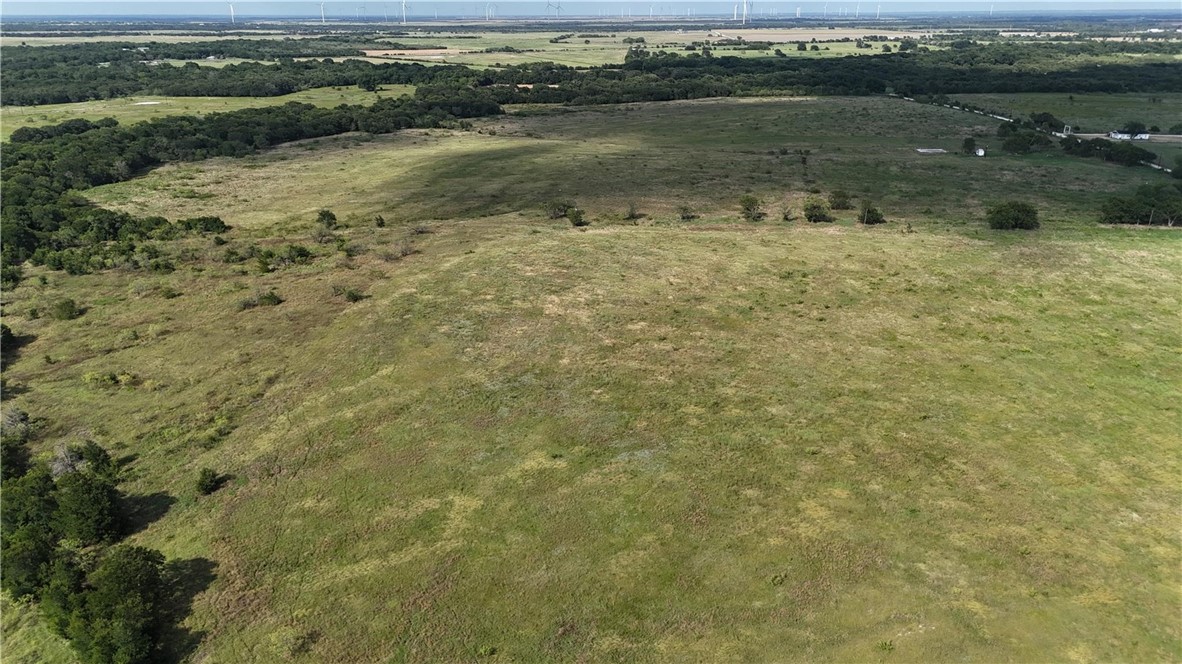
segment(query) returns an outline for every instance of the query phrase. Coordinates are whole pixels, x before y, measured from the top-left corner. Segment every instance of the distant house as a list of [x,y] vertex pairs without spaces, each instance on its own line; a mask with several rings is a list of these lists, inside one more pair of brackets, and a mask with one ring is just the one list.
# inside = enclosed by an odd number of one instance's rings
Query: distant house
[[1134,137],[1130,134],[1117,131],[1111,131],[1108,135],[1109,138],[1115,140],[1130,140]]
[[1150,134],[1146,133],[1141,133],[1132,136],[1132,140],[1150,140]]

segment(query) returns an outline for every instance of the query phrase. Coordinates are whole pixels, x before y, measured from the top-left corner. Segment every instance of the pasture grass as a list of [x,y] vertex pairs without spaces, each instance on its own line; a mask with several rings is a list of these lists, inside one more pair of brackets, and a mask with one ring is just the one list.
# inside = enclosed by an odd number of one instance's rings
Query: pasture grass
[[[89,195],[106,204],[142,214],[221,214],[233,225],[270,232],[300,226],[328,201],[340,200],[338,213],[365,219],[379,213],[399,221],[464,218],[536,210],[546,199],[573,198],[594,217],[619,216],[631,201],[638,204],[650,222],[676,219],[678,206],[689,205],[703,215],[732,215],[742,194],[755,193],[777,217],[786,208],[799,209],[799,199],[808,189],[843,189],[876,202],[889,217],[963,227],[980,219],[987,205],[1013,197],[1037,202],[1049,219],[1061,221],[1094,219],[1105,196],[1165,177],[1147,169],[1131,169],[1053,153],[1016,157],[996,151],[995,122],[975,115],[891,99],[863,98],[787,98],[682,102],[577,108],[530,107],[501,117],[477,121],[473,131],[419,131],[384,137],[350,137],[304,142],[250,158],[168,166],[137,180],[92,190]],[[955,154],[965,136],[973,136],[994,155],[984,159]],[[951,151],[945,155],[919,155],[916,147],[941,147]]]
[[1163,131],[1175,125],[1182,124],[1182,93],[1073,93],[1011,93],[1007,94],[969,94],[955,95],[956,99],[1026,118],[1032,113],[1049,112],[1075,127],[1076,133],[1107,133],[1121,128],[1129,121],[1142,121],[1148,126],[1158,125]]
[[170,115],[202,115],[297,102],[329,107],[345,104],[370,104],[382,98],[414,94],[414,85],[385,85],[375,92],[368,92],[356,86],[342,86],[311,89],[275,97],[189,97],[141,96],[71,103],[34,106],[0,106],[0,138],[5,140],[18,128],[57,124],[73,119],[96,120],[112,116],[122,124],[131,124]]
[[[1144,174],[1094,161],[915,156],[912,143],[957,145],[975,116],[890,100],[800,99],[641,105],[494,118],[471,132],[436,131],[292,145],[249,160],[183,165],[90,193],[99,201],[174,216],[204,214],[211,198],[173,195],[181,185],[218,194],[229,245],[184,241],[191,261],[167,276],[120,271],[78,276],[36,271],[4,297],[6,324],[33,339],[4,373],[17,405],[49,422],[36,450],[86,437],[133,458],[126,492],[174,496],[172,509],[131,539],[177,558],[209,557],[217,575],[184,626],[205,636],[194,658],[206,661],[698,661],[1167,661],[1179,659],[1178,418],[1182,240],[1174,231],[1096,227],[1084,212],[1103,188],[1124,188]],[[806,181],[765,151],[781,146],[815,150],[814,184],[877,197],[893,223],[862,228],[844,211],[836,224],[738,221],[737,195],[799,196]],[[336,210],[353,256],[321,244],[312,263],[265,274],[220,260],[226,248],[307,243],[320,207]],[[1020,189],[1044,210],[1045,228],[1028,234],[985,231],[974,202]],[[586,207],[594,223],[584,230],[544,218],[535,200],[560,193]],[[76,299],[88,312],[73,321],[28,318],[26,311],[62,296]],[[83,373],[134,371],[137,387],[108,391],[85,386]],[[42,634],[33,615],[11,628],[5,611],[6,648],[25,648]],[[192,483],[203,466],[234,476],[220,491],[199,499]],[[242,298],[274,289],[284,303],[238,312]],[[1075,192],[1039,185],[1038,172],[1049,168]],[[702,218],[680,223],[672,210],[690,200]],[[648,217],[636,222],[621,219],[631,198]],[[334,295],[345,287],[367,296],[354,304]]]

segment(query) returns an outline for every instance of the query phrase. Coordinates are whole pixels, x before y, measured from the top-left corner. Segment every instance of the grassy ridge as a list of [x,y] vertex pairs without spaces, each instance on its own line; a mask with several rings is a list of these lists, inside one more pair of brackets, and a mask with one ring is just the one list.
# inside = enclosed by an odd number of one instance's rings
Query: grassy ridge
[[[235,227],[225,248],[188,240],[194,266],[171,274],[32,275],[6,297],[6,323],[32,340],[6,374],[20,406],[52,423],[41,450],[84,433],[121,454],[137,454],[127,491],[176,497],[169,512],[134,538],[173,557],[208,557],[217,563],[215,584],[198,599],[186,628],[206,634],[197,656],[213,661],[458,661],[489,654],[518,661],[1011,660],[1169,660],[1178,658],[1177,417],[1181,242],[1172,231],[1096,228],[1083,215],[1091,200],[1156,174],[1084,160],[915,156],[914,142],[956,147],[975,116],[887,100],[828,99],[651,105],[490,120],[477,133],[415,132],[367,142],[335,141],[283,148],[262,157],[166,169],[91,194],[132,208],[195,216],[216,203]],[[794,151],[807,145],[812,183],[875,196],[895,223],[863,229],[845,211],[835,226],[778,222],[779,206],[795,201],[806,179]],[[353,257],[317,244],[315,262],[267,274],[219,260],[226,248],[305,242],[319,207],[337,210]],[[1012,193],[1019,182],[1044,211],[1045,230],[1018,235],[982,232],[975,201]],[[585,233],[540,217],[535,200],[554,193],[578,199],[595,222]],[[139,388],[108,392],[84,386],[83,373],[121,369],[140,375]],[[31,320],[23,312],[69,296],[89,310],[75,321]],[[776,221],[738,224],[735,198],[749,189],[765,197]],[[198,500],[191,483],[203,465],[235,476],[218,494]],[[285,303],[238,313],[237,301],[274,287]],[[615,222],[632,196],[653,216],[635,226]],[[704,214],[696,223],[676,223],[673,208],[689,200]],[[353,287],[368,297],[349,305],[332,287]],[[406,240],[422,252],[399,259],[390,252]]]

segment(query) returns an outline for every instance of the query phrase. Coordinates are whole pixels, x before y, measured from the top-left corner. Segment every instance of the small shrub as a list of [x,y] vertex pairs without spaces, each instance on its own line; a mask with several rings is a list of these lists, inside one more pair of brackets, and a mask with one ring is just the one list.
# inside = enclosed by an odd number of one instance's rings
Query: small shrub
[[115,374],[110,372],[85,372],[82,377],[83,383],[90,387],[111,387],[117,384]]
[[832,210],[842,210],[853,209],[852,199],[849,193],[843,190],[833,190],[828,197],[828,201]]
[[644,214],[640,213],[637,206],[634,202],[630,202],[625,216],[625,220],[637,220],[643,218]]
[[423,225],[416,225],[411,230],[411,235],[422,235],[434,233],[434,230],[427,226]]
[[209,468],[202,468],[199,473],[196,483],[196,488],[200,495],[209,495],[218,489],[221,484],[221,479],[217,472]]
[[262,306],[276,306],[285,301],[272,290],[240,301],[238,307],[240,311],[251,309]]
[[830,213],[830,208],[828,202],[817,196],[809,196],[805,201],[803,205],[803,210],[806,220],[813,223],[826,222],[830,222],[834,220]]
[[334,296],[343,297],[347,302],[354,303],[364,300],[366,296],[356,289],[350,287],[338,286],[334,286],[332,290]]
[[328,228],[318,227],[311,235],[311,239],[318,244],[327,244],[336,240],[336,236]]
[[691,221],[698,218],[698,216],[690,206],[686,205],[678,206],[678,213],[681,221]]
[[50,317],[56,320],[69,320],[74,319],[82,315],[83,311],[73,299],[60,299],[51,304],[49,311]]
[[386,224],[384,217],[381,215],[376,215],[374,221],[376,228],[384,228]]
[[1037,209],[1031,204],[1018,201],[1009,201],[988,208],[986,217],[990,229],[1005,230],[1033,230],[1039,228]]
[[561,200],[548,201],[544,206],[545,211],[549,219],[555,220],[567,217],[570,210],[578,208],[573,201]]
[[786,222],[792,222],[796,220],[796,216],[791,208],[785,208],[782,213],[782,220]]
[[585,214],[583,210],[579,208],[570,208],[566,213],[566,217],[574,227],[584,227],[590,225],[590,221],[585,218]]
[[762,201],[752,195],[748,194],[741,197],[739,201],[743,218],[750,222],[760,221],[767,215],[762,209]]
[[859,215],[859,222],[863,224],[870,225],[885,223],[886,220],[883,214],[878,208],[874,207],[867,201],[863,200],[861,204]]
[[318,212],[317,221],[322,228],[327,230],[331,230],[337,227],[337,217],[333,212],[327,209],[323,209]]

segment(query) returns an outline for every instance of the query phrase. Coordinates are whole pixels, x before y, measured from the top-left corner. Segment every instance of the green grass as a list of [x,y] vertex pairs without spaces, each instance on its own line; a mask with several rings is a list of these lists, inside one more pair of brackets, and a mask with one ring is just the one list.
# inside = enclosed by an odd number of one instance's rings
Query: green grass
[[[580,109],[528,109],[531,115],[510,115],[478,123],[474,132],[411,132],[360,143],[354,138],[310,142],[242,160],[218,160],[167,167],[137,180],[91,191],[94,199],[138,213],[166,215],[219,214],[238,226],[281,231],[302,224],[339,191],[343,214],[367,218],[379,213],[403,221],[459,218],[535,210],[546,198],[573,197],[595,215],[621,214],[630,201],[657,217],[672,218],[678,205],[687,204],[707,214],[732,214],[742,193],[755,192],[777,215],[784,206],[796,206],[807,188],[843,188],[877,202],[890,217],[962,226],[980,219],[986,205],[1013,197],[1036,201],[1053,220],[1091,220],[1105,196],[1165,177],[1147,169],[1131,169],[1055,153],[1013,158],[993,149],[991,158],[916,154],[916,147],[940,147],[956,151],[965,136],[977,135],[981,144],[995,149],[994,122],[975,115],[888,99],[806,99],[705,101]],[[796,151],[809,150],[806,169]]]
[[[172,274],[35,275],[6,295],[6,324],[35,338],[4,374],[18,405],[50,423],[41,452],[81,431],[122,455],[135,454],[129,494],[169,493],[178,499],[168,513],[132,539],[178,558],[209,558],[217,575],[184,627],[205,636],[194,658],[209,661],[470,661],[493,651],[504,661],[1167,661],[1179,659],[1178,425],[1182,238],[1172,231],[1098,228],[1083,213],[1098,196],[1153,175],[1080,159],[919,157],[912,144],[956,146],[975,116],[890,100],[821,99],[639,105],[495,119],[468,133],[437,131],[293,145],[253,159],[184,165],[90,193],[133,209],[197,215],[215,203],[173,190],[218,191],[231,247],[307,241],[318,208],[335,210],[358,256],[317,245],[315,262],[263,275],[218,260],[225,248],[188,240],[195,262]],[[814,149],[812,182],[878,198],[893,223],[864,229],[843,211],[837,224],[739,223],[737,196],[750,188],[777,207],[802,195],[803,173],[765,151],[780,146]],[[1044,230],[1017,234],[984,231],[976,202],[1020,187],[1044,211]],[[556,193],[578,199],[594,223],[585,231],[542,218],[534,200]],[[22,312],[70,296],[89,311],[73,321],[30,320]],[[140,387],[109,392],[85,386],[84,372],[122,370],[140,375]],[[235,477],[213,496],[197,498],[192,484],[203,466]],[[237,301],[274,288],[283,304],[238,313]],[[37,624],[6,629],[7,647],[31,649]],[[636,226],[620,219],[630,197],[649,215]],[[692,201],[704,217],[682,224],[673,209]],[[332,294],[337,285],[369,296],[356,304]],[[398,259],[390,253],[406,240],[422,252]],[[391,224],[375,229],[369,216],[381,212]],[[1039,180],[1047,168],[1068,185]]]
[[[853,42],[821,43],[818,47],[829,50],[797,52],[793,44],[797,40],[855,38],[868,34],[906,35],[911,33],[881,32],[859,30],[771,29],[742,29],[735,27],[716,30],[712,36],[707,29],[678,31],[635,30],[614,32],[588,28],[577,33],[606,35],[601,37],[572,37],[562,43],[550,43],[550,39],[564,33],[557,30],[541,30],[517,33],[491,31],[457,35],[445,32],[419,35],[389,37],[390,41],[408,45],[443,45],[454,53],[408,54],[388,57],[392,59],[431,62],[443,62],[484,67],[540,62],[552,62],[572,66],[594,66],[622,63],[630,46],[622,41],[625,37],[645,38],[644,48],[654,51],[661,50],[686,53],[685,46],[691,43],[741,37],[751,41],[770,41],[778,44],[788,57],[805,57],[810,58],[881,53],[881,44],[872,49],[856,49]],[[715,55],[747,57],[773,57],[773,51],[742,51],[729,47],[714,48]],[[525,51],[521,53],[482,53],[486,49],[507,46]]]
[[1182,93],[1124,94],[1080,93],[1014,93],[1010,94],[978,94],[956,95],[957,99],[1016,115],[1024,118],[1033,113],[1049,112],[1074,126],[1079,133],[1103,133],[1122,128],[1126,122],[1134,120],[1144,122],[1147,126],[1158,125],[1163,131],[1182,122]]
[[414,85],[385,85],[377,92],[367,92],[355,86],[318,88],[276,97],[184,97],[142,96],[83,102],[24,107],[0,106],[0,137],[6,140],[17,128],[42,126],[79,118],[93,120],[112,116],[125,125],[170,115],[199,115],[297,102],[329,107],[341,104],[369,104],[381,98],[414,94]]

